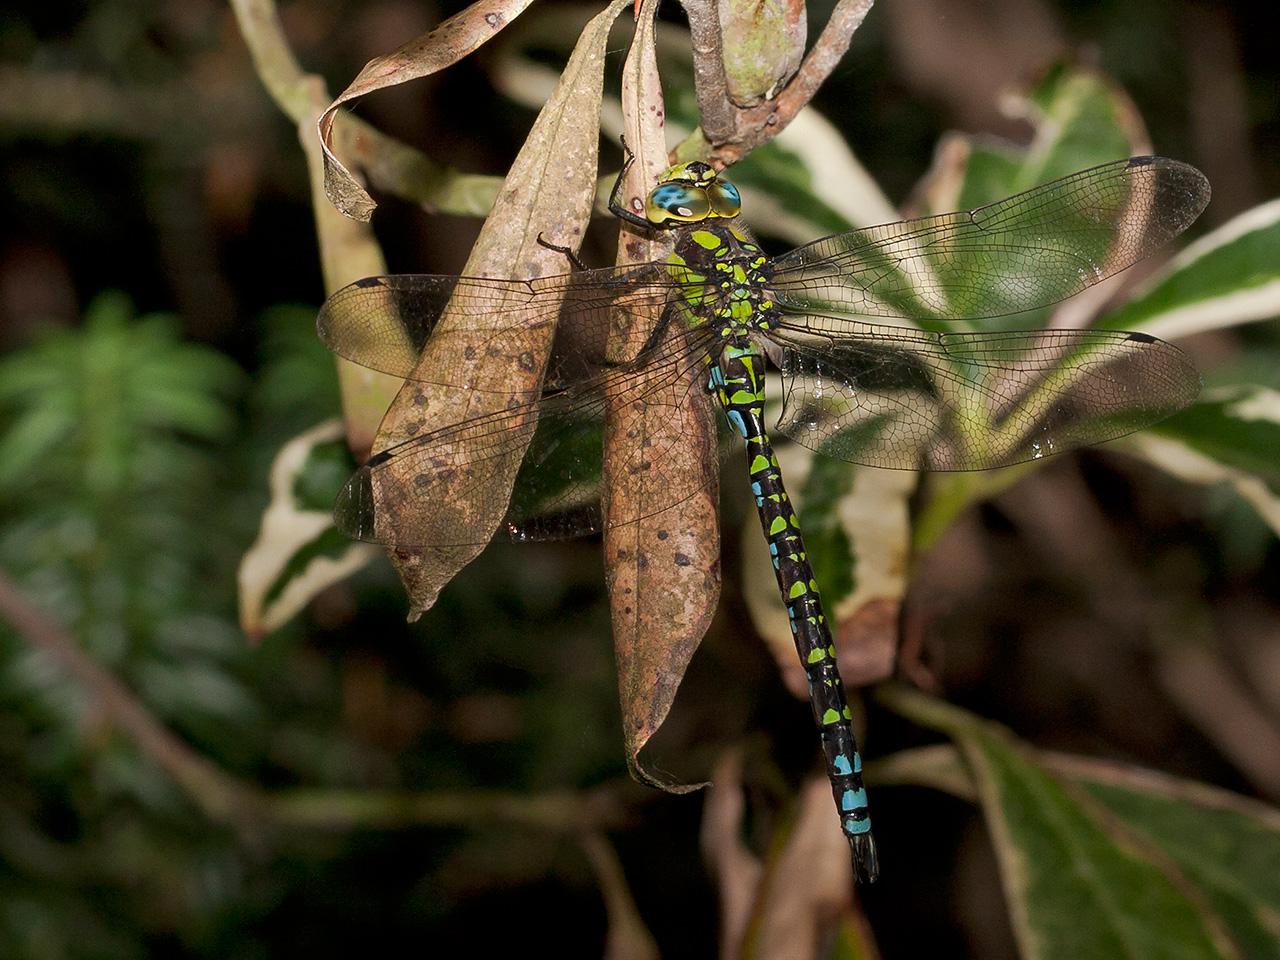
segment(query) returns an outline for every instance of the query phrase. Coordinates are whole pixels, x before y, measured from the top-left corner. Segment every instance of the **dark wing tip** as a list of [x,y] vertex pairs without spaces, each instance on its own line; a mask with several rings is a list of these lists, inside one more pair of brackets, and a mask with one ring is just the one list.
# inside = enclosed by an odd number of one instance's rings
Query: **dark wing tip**
[[1166,212],[1166,221],[1174,234],[1181,232],[1199,217],[1210,201],[1211,195],[1211,186],[1206,176],[1197,168],[1189,164],[1165,157],[1147,156],[1130,158],[1129,165],[1131,169],[1148,169],[1153,170],[1155,195],[1154,201],[1158,209]]
[[385,285],[382,277],[367,277],[355,281],[349,286],[357,288],[364,288]]

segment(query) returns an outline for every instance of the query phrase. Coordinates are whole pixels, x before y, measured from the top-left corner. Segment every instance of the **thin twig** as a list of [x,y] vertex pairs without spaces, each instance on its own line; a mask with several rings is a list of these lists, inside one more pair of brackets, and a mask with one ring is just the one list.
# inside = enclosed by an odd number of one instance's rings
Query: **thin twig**
[[312,78],[301,67],[288,43],[273,0],[230,0],[230,4],[254,62],[256,72],[273,100],[296,123],[301,123],[313,113],[311,92],[308,88]]
[[538,794],[481,790],[421,792],[295,788],[271,793],[265,807],[274,821],[296,828],[337,831],[358,828],[386,829],[413,825],[487,828],[496,823],[566,834],[619,828],[628,820],[614,788],[606,786],[589,792],[556,791]]
[[257,818],[259,799],[257,790],[239,781],[196,752],[156,719],[123,683],[86,653],[62,626],[30,600],[12,580],[0,572],[0,616],[9,621],[20,635],[63,667],[94,699],[105,715],[132,738],[141,750],[169,774],[183,788],[202,811],[213,820],[239,826]]
[[780,133],[811,100],[846,52],[856,31],[873,5],[874,0],[839,0],[821,34],[805,58],[795,76],[776,98],[738,112],[736,141],[716,145],[714,159],[718,165],[729,165]]
[[583,794],[567,791],[538,794],[491,791],[364,791],[333,789],[289,789],[269,793],[236,778],[199,753],[164,726],[124,684],[82,650],[68,631],[30,600],[12,580],[0,572],[0,617],[12,624],[19,636],[51,657],[91,696],[99,710],[184,789],[209,819],[239,828],[253,837],[264,824],[308,830],[392,829],[413,825],[484,827],[497,823],[570,834],[619,828],[628,820],[617,785],[605,785]]
[[717,4],[712,0],[681,0],[689,22],[696,94],[701,118],[701,127],[708,140],[713,143],[724,143],[738,139],[738,114],[729,97],[723,61],[721,26]]

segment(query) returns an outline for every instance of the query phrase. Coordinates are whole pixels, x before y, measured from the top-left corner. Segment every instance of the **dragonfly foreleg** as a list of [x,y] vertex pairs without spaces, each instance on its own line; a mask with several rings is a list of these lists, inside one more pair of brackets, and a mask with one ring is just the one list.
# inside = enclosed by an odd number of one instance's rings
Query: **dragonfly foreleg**
[[580,271],[584,271],[588,269],[585,265],[579,258],[574,250],[569,247],[553,243],[546,239],[543,233],[540,232],[536,238],[536,242],[543,247],[562,254],[569,260],[572,267]]

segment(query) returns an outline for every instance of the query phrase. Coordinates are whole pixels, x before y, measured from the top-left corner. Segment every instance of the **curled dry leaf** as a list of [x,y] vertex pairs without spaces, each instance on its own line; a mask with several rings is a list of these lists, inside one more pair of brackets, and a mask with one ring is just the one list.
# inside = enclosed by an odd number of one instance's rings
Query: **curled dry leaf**
[[713,771],[714,782],[708,793],[704,807],[700,842],[704,859],[715,876],[719,892],[721,928],[721,957],[738,957],[743,955],[742,947],[763,876],[763,864],[743,843],[742,830],[746,809],[746,799],[742,784],[743,764],[742,750],[734,749],[724,754]]
[[[714,415],[695,369],[646,393],[645,402],[610,405],[607,412],[604,459],[604,515],[641,515],[640,521],[605,528],[604,546],[628,764],[636,778],[673,792],[686,792],[702,785],[682,785],[656,776],[639,765],[638,754],[666,718],[686,668],[716,610],[720,579]],[[662,93],[657,72],[653,18],[658,2],[646,0],[623,72],[623,104],[627,141],[636,158],[625,186],[623,203],[634,209],[667,164]],[[686,471],[699,493],[679,505],[651,516],[644,516],[652,485],[669,483],[674,471]],[[664,258],[660,240],[646,238],[622,226],[618,262],[637,263]],[[618,317],[618,336],[643,336],[657,317]],[[649,451],[669,446],[680,462],[652,463]]]
[[326,193],[334,207],[353,219],[368,221],[376,204],[347,168],[338,160],[332,149],[333,124],[336,113],[345,103],[372,92],[432,74],[452,65],[484,44],[527,8],[533,0],[480,0],[426,33],[416,38],[392,53],[371,60],[343,93],[338,96],[320,116],[317,126],[324,152]]
[[[537,243],[538,235],[577,250],[594,200],[604,56],[609,30],[627,0],[618,0],[587,24],[556,89],[539,115],[478,238],[463,273],[467,276],[533,278],[565,272],[565,256]],[[425,421],[442,427],[510,408],[540,389],[555,328],[544,323],[542,342],[531,349],[532,336],[520,337],[518,347],[504,350],[504,338],[495,337],[465,360],[449,346],[448,330],[460,324],[479,335],[486,320],[497,330],[519,320],[511,310],[488,318],[466,316],[451,307],[442,314],[435,337],[426,344],[413,378],[401,391],[380,426],[374,449],[386,449],[415,435]],[[454,465],[442,450],[436,469],[455,471],[458,488],[468,495],[437,505],[443,518],[455,518],[459,529],[496,529],[504,515],[525,448],[476,467],[461,456]],[[484,549],[479,544],[394,551],[393,556],[410,597],[412,619],[431,607],[444,584]],[[413,488],[415,477],[384,469],[372,490],[385,531],[397,529],[405,512],[420,509]],[[536,428],[536,408],[532,408],[517,427],[528,442]],[[430,386],[434,383],[475,384],[471,390]],[[447,364],[449,376],[432,373]],[[545,320],[545,301],[537,314]],[[467,366],[460,376],[459,361]]]
[[[747,956],[788,960],[833,955],[873,958],[878,955],[870,932],[853,904],[851,866],[837,818],[831,812],[829,785],[817,777],[803,784],[793,815],[780,824],[785,833],[782,842],[771,842],[769,860],[763,864],[741,840],[746,805],[742,781],[741,751],[729,751],[715,767],[715,783],[705,805],[701,841],[704,857],[715,874],[720,893],[721,933],[720,956],[726,958]],[[830,949],[834,940],[844,949]]]

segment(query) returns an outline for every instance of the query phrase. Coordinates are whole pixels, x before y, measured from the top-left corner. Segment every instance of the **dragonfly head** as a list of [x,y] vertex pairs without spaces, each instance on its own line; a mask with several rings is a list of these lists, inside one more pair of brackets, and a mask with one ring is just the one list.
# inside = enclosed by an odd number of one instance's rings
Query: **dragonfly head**
[[688,223],[694,223],[713,218],[731,218],[740,214],[741,200],[737,188],[729,181],[720,177],[714,168],[702,161],[693,161],[673,166],[664,172],[646,200],[645,216],[648,221],[656,226],[673,227]]

